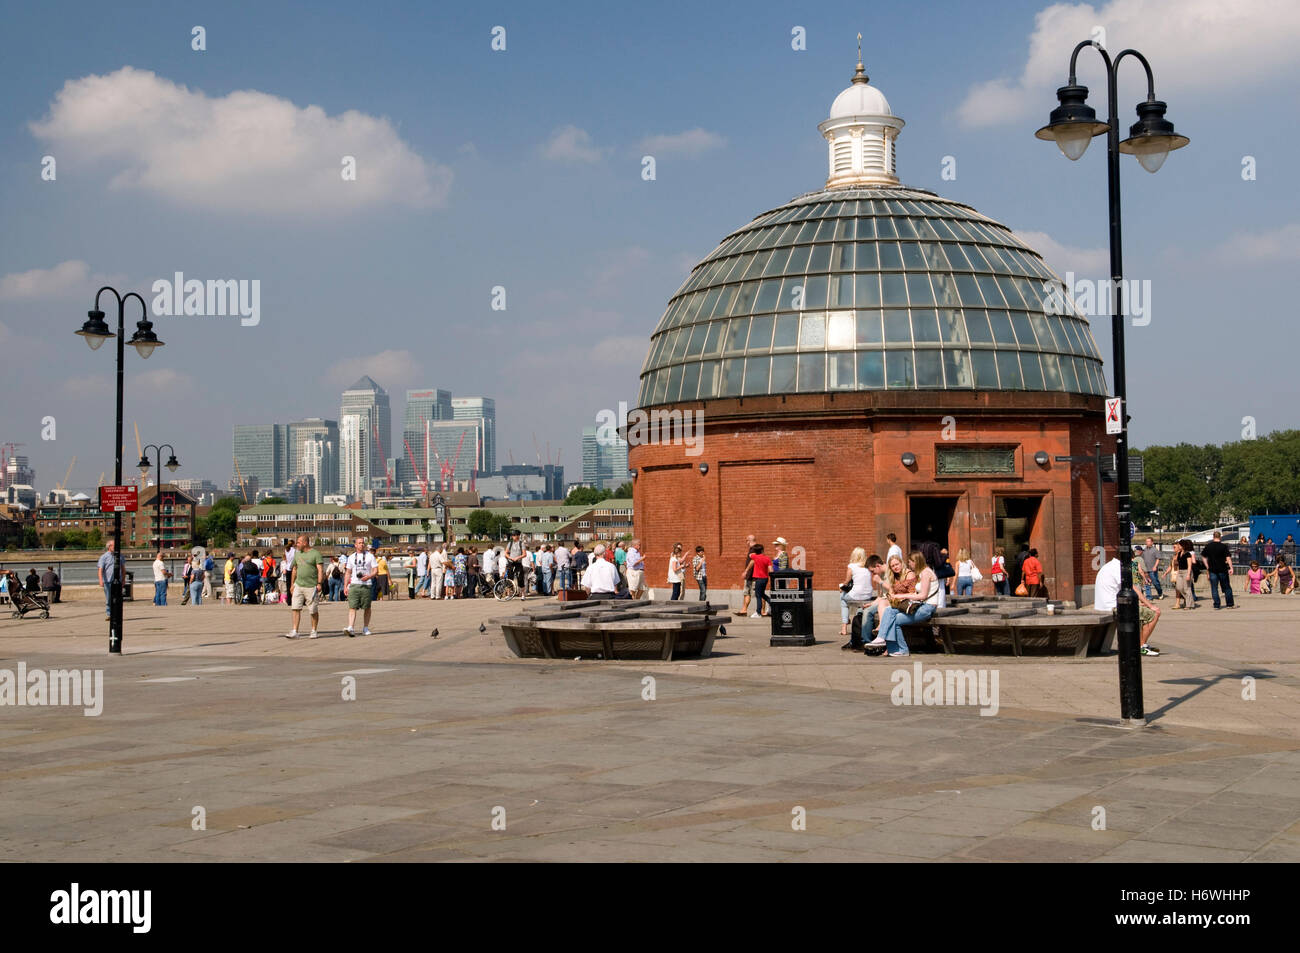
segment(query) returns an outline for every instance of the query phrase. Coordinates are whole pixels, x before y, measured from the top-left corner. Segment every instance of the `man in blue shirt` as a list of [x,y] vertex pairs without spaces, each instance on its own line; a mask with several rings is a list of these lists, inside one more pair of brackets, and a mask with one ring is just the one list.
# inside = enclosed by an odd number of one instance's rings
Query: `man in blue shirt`
[[115,544],[114,540],[108,540],[106,551],[99,558],[97,565],[99,584],[103,587],[105,595],[105,605],[106,619],[111,618],[111,588],[116,572],[116,563]]

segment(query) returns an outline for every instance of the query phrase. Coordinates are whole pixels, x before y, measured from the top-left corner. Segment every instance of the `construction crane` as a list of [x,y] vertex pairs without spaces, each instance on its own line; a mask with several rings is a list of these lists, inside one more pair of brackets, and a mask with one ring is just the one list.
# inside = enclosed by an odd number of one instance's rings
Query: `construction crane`
[[102,487],[104,484],[104,479],[107,471],[101,471],[101,474],[99,475],[97,487]]
[[76,460],[76,456],[74,455],[65,474],[62,482],[56,485],[56,489],[61,490],[66,490],[66,485],[74,468]]
[[[448,469],[450,480],[454,485],[456,467],[462,450],[467,431],[463,430],[457,447],[455,455]],[[449,486],[448,492],[451,491]]]
[[[138,422],[133,421],[134,434],[137,445],[137,449],[138,459],[143,459],[143,450],[138,427]],[[140,476],[137,480],[137,484],[143,491],[145,482],[147,479],[147,471],[142,471]]]
[[403,436],[403,440],[408,457],[412,462],[412,466],[416,473],[417,478],[421,483],[423,491],[424,506],[429,506],[429,489],[427,475],[427,471],[422,475],[414,455],[407,439]]
[[237,477],[244,503],[248,503],[245,483],[239,470],[237,456],[232,455]]
[[20,447],[25,446],[25,443],[6,442],[0,445],[0,487],[6,486],[8,479],[8,463],[14,459],[15,455],[13,451]]
[[536,432],[532,434],[538,465],[540,467],[542,462],[541,457],[540,446],[538,442]]

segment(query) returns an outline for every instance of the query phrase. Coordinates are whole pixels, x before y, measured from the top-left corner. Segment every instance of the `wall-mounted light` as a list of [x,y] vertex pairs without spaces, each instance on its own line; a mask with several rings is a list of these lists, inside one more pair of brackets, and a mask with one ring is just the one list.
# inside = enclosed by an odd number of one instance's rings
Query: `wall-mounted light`
[[638,473],[638,469],[630,469],[630,473],[633,480],[637,479]]
[[902,454],[901,461],[904,467],[910,468],[916,465],[916,456],[910,452],[906,452]]
[[709,470],[709,466],[706,462],[702,462],[698,465],[698,469],[701,475],[706,475]]
[[1034,462],[1041,467],[1045,467],[1049,461],[1049,455],[1044,451],[1038,451],[1034,456]]

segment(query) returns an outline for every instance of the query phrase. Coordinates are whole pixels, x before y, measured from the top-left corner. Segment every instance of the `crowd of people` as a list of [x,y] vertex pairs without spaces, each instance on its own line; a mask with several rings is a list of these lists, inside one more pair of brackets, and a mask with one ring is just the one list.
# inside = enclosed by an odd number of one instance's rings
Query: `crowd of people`
[[[640,540],[595,543],[589,551],[581,541],[527,544],[516,529],[502,545],[443,544],[385,552],[359,537],[349,555],[324,556],[301,537],[277,556],[273,550],[227,553],[224,561],[205,554],[186,557],[182,572],[182,604],[201,605],[212,598],[214,577],[222,582],[221,601],[228,604],[290,604],[294,622],[288,638],[297,638],[301,611],[309,608],[314,639],[320,602],[348,602],[349,621],[343,632],[354,636],[357,613],[362,613],[362,634],[368,634],[373,602],[399,596],[395,576],[404,572],[408,599],[448,600],[489,596],[503,579],[512,579],[521,598],[552,597],[579,589],[584,599],[639,599],[649,595]],[[905,555],[894,533],[887,533],[885,557],[854,548],[841,587],[843,649],[900,657],[909,654],[902,627],[928,619],[951,595],[970,596],[985,574],[966,548],[957,549],[954,561],[945,545],[923,540]],[[1217,533],[1198,553],[1190,540],[1177,540],[1167,561],[1151,536],[1134,548],[1133,583],[1140,602],[1142,654],[1160,654],[1148,641],[1161,612],[1153,603],[1166,597],[1162,580],[1173,590],[1177,609],[1197,608],[1196,581],[1208,574],[1214,608],[1236,608],[1231,581],[1234,557],[1253,556],[1245,575],[1247,593],[1293,592],[1297,583],[1291,536],[1279,547],[1261,536],[1252,548],[1245,538],[1231,551]],[[792,568],[788,540],[779,536],[768,549],[752,535],[747,537],[740,615],[762,620],[772,611],[768,588],[773,572]],[[1013,558],[996,546],[986,572],[997,594],[1049,598],[1044,567],[1036,549],[1024,542]],[[670,600],[683,600],[692,581],[700,602],[708,599],[708,559],[705,547],[675,543],[667,557],[667,584]],[[23,583],[15,572],[0,573],[0,591],[10,587],[50,593],[51,602],[59,601],[59,577],[50,566],[42,576],[33,568]],[[1113,610],[1119,587],[1120,561],[1113,558],[1098,572],[1096,608]],[[153,563],[154,605],[165,606],[172,574],[160,551]],[[115,563],[111,541],[99,561],[99,580],[105,591],[105,615]]]

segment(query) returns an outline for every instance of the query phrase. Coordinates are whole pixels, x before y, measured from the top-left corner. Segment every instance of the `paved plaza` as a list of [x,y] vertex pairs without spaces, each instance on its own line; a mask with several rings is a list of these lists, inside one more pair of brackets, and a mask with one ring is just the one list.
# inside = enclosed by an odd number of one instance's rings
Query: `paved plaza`
[[[0,857],[6,860],[73,861],[609,860],[618,861],[1296,861],[1300,848],[1300,600],[1256,596],[1234,611],[1167,612],[1153,640],[1166,654],[1142,661],[1148,729],[1115,728],[1119,702],[1116,660],[919,655],[905,661],[840,652],[837,615],[817,618],[819,645],[769,649],[767,622],[736,618],[707,661],[664,663],[519,660],[508,654],[498,627],[479,625],[518,606],[478,601],[377,603],[370,637],[344,637],[345,608],[325,605],[320,640],[287,641],[288,613],[283,607],[152,607],[147,601],[126,604],[125,655],[109,657],[102,605],[87,594],[56,609],[50,621],[0,619],[5,669],[101,668],[104,672],[103,713],[93,718],[72,707],[0,707]],[[928,668],[984,670],[998,675],[999,711],[983,717],[976,706],[893,705],[891,675],[918,662]]]

